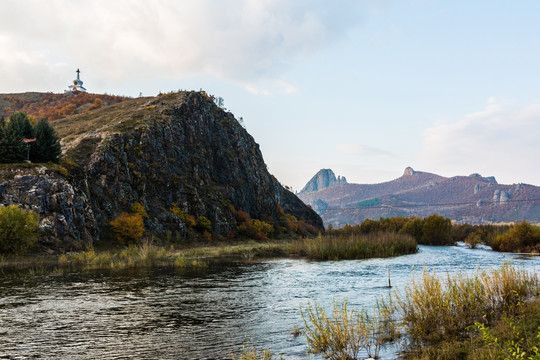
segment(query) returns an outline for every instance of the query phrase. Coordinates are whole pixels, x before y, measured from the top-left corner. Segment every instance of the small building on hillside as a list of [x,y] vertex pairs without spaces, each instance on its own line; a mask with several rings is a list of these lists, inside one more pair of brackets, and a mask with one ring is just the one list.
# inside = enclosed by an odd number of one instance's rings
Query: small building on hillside
[[78,68],[76,72],[77,74],[77,78],[74,80],[72,85],[69,85],[69,91],[73,92],[76,91],[86,92],[86,90],[83,86],[83,81],[80,80],[80,71]]

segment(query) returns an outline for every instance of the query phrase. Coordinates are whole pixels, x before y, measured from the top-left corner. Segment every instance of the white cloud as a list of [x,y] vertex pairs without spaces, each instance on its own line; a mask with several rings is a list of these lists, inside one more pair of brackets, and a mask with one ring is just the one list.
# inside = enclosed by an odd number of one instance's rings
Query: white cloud
[[393,154],[385,150],[370,146],[361,144],[351,143],[346,143],[337,145],[337,149],[339,150],[342,155],[347,155],[354,156],[358,155],[363,156],[375,156],[388,158],[394,156]]
[[519,107],[490,98],[483,110],[466,115],[460,120],[434,126],[425,130],[422,134],[422,145],[416,165],[421,170],[437,172],[447,175],[466,175],[474,172],[478,172],[486,176],[495,175],[499,182],[503,183],[524,182],[540,185],[540,170],[536,165],[540,156],[540,147],[538,141],[538,134],[540,134],[540,104],[532,104],[527,106]]
[[[333,2],[322,0],[233,0],[227,1],[193,0],[178,1],[168,0],[146,1],[142,0],[88,1],[50,0],[3,0],[0,4],[0,37],[4,56],[0,56],[0,91],[9,91],[13,87],[19,88],[21,83],[31,84],[33,71],[24,71],[29,68],[52,74],[55,68],[69,63],[113,81],[124,81],[131,76],[161,76],[180,77],[186,75],[207,75],[238,83],[257,92],[264,93],[267,87],[287,93],[295,92],[297,88],[282,76],[285,70],[293,64],[314,54],[345,36],[346,32],[358,22],[360,7],[355,0],[341,0]],[[10,77],[16,69],[19,80]],[[8,58],[8,54],[16,56]]]

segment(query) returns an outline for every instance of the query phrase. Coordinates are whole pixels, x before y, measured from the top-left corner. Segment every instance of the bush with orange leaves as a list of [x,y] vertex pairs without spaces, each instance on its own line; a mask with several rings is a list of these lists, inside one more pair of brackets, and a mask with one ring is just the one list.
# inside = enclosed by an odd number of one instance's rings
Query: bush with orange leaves
[[116,236],[116,239],[121,243],[129,243],[134,242],[140,238],[144,233],[145,229],[143,219],[141,215],[137,213],[131,214],[123,212],[120,215],[110,222],[111,227]]

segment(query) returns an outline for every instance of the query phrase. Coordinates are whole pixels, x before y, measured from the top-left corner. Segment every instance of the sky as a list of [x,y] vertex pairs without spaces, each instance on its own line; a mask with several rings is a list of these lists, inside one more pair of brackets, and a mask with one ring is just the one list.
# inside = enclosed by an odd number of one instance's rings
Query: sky
[[32,91],[63,93],[74,78],[78,67],[88,92],[133,96],[154,96],[161,92],[202,89],[225,100],[225,107],[240,119],[259,145],[271,173],[283,184],[299,191],[320,168],[327,168],[355,183],[379,183],[400,177],[407,166],[444,176],[471,175],[494,176],[500,184],[525,183],[540,185],[540,2],[536,0],[501,1],[428,0],[97,0],[1,0],[0,13],[0,94]]

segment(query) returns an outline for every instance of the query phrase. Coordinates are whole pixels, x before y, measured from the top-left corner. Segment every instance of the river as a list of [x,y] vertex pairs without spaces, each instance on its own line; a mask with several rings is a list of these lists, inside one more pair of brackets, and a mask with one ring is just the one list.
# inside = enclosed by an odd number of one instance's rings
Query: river
[[[116,271],[99,271],[46,275],[4,275],[0,277],[0,358],[17,359],[37,358],[52,359],[213,359],[228,358],[231,352],[238,353],[247,340],[258,348],[268,348],[288,359],[305,359],[307,346],[303,336],[295,337],[290,333],[295,326],[303,327],[299,308],[315,300],[325,307],[331,307],[333,300],[348,299],[350,306],[371,306],[377,297],[388,295],[388,265],[391,273],[392,291],[403,289],[414,273],[418,278],[424,268],[441,274],[472,271],[500,266],[505,261],[511,261],[519,267],[539,273],[540,257],[523,259],[516,255],[496,253],[488,249],[471,250],[461,245],[450,247],[420,246],[417,254],[387,259],[318,262],[301,260],[274,260],[251,264],[214,264],[205,269],[187,270],[163,268]],[[395,348],[388,348],[381,354],[387,358],[395,357]]]

